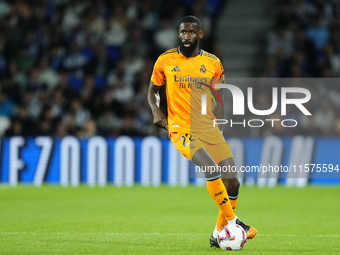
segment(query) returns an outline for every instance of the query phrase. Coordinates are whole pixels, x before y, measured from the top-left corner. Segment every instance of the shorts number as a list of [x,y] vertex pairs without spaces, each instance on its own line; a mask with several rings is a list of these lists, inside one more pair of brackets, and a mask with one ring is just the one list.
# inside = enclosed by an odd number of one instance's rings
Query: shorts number
[[[193,139],[191,134],[187,134],[189,133],[186,134],[181,136],[180,138],[180,142],[182,142],[184,147],[187,147],[190,143],[190,141],[194,141],[197,139]],[[188,142],[187,144],[186,141],[187,137],[189,141]]]

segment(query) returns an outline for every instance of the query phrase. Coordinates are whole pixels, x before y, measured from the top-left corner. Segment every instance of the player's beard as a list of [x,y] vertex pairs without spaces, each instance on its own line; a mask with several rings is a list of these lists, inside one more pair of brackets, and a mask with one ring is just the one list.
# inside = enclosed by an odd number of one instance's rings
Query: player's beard
[[198,39],[192,43],[189,47],[185,47],[184,44],[184,42],[181,43],[181,51],[183,55],[187,57],[191,57],[193,53],[196,49],[198,45],[199,39]]

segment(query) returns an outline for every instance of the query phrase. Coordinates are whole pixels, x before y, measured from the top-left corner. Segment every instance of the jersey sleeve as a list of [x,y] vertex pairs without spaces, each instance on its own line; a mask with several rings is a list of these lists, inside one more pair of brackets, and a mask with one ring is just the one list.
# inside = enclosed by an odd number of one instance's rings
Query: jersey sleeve
[[155,86],[161,86],[165,85],[166,81],[166,80],[164,72],[164,64],[162,60],[163,59],[158,58],[154,66],[152,74],[151,80]]
[[213,78],[213,82],[212,86],[216,89],[215,90],[221,89],[219,88],[215,88],[215,84],[225,84],[226,82],[225,83],[224,69],[222,64],[220,60],[217,60],[215,64],[215,74]]

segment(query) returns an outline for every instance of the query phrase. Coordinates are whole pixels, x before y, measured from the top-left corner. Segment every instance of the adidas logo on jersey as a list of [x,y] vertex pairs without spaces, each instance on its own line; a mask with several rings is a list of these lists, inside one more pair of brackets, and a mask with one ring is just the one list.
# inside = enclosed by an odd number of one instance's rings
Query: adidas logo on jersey
[[170,71],[172,72],[180,72],[180,68],[179,70],[178,66],[177,66]]

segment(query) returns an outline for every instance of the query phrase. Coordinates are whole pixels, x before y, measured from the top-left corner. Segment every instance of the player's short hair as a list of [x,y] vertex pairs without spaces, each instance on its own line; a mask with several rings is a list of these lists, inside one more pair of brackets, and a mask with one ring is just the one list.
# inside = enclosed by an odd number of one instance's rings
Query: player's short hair
[[185,17],[180,21],[179,26],[182,23],[195,23],[199,26],[200,30],[203,30],[203,27],[201,22],[196,16],[190,15]]

